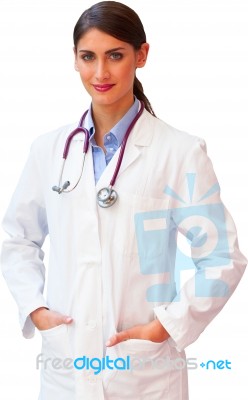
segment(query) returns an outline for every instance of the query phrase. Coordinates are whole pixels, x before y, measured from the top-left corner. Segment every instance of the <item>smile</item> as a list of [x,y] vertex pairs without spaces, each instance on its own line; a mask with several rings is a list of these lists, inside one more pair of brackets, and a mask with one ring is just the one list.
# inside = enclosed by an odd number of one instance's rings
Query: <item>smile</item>
[[111,89],[114,85],[115,84],[106,84],[102,85],[93,85],[94,88],[99,92],[105,92]]

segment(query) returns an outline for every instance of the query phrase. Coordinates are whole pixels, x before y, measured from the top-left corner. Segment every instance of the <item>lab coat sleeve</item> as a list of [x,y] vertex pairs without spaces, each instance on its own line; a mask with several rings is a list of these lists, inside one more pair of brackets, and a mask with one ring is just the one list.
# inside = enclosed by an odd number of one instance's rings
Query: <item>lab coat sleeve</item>
[[[183,206],[175,197],[172,209],[172,219],[180,233],[187,237],[191,243],[191,257],[196,267],[194,276],[185,283],[171,303],[155,307],[155,314],[171,337],[170,341],[180,351],[197,339],[207,326],[220,311],[233,293],[243,274],[247,261],[239,249],[235,225],[229,213],[221,201],[219,185],[210,160],[207,155],[205,142],[201,138],[196,138],[191,150],[187,151],[180,172],[180,182],[176,189],[181,199],[189,199],[188,204]],[[179,257],[176,262],[181,262]]]
[[42,306],[47,307],[43,294],[45,278],[45,270],[43,262],[44,254],[41,248],[48,232],[45,206],[41,188],[41,180],[37,163],[38,158],[33,144],[27,161],[16,189],[13,195],[3,221],[3,228],[10,237],[3,242],[1,257],[2,272],[9,288],[18,306],[20,322],[24,337],[31,338],[34,334],[35,328],[30,317],[30,313],[34,310]]

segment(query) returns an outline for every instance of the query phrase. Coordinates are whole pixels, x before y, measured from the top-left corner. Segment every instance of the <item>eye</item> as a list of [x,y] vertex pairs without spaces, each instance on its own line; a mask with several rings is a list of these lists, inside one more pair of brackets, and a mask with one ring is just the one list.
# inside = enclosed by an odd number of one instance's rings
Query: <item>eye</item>
[[110,54],[110,58],[114,60],[119,60],[123,58],[123,54],[118,52],[114,52]]
[[92,61],[94,58],[93,54],[85,54],[81,56],[81,59],[85,61]]

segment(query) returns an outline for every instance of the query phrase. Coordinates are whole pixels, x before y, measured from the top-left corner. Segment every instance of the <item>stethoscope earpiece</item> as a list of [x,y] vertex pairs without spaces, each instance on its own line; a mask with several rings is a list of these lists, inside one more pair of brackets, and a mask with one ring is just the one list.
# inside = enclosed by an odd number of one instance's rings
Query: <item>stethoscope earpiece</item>
[[52,190],[57,192],[60,193],[60,188],[58,186],[54,186],[53,185]]
[[63,185],[62,187],[54,186],[53,185],[52,190],[58,192],[58,194],[60,194],[65,190],[67,189],[70,184],[69,180],[68,182],[67,180]]
[[70,185],[70,181],[66,181],[63,185],[62,188],[61,192],[62,192],[67,189]]

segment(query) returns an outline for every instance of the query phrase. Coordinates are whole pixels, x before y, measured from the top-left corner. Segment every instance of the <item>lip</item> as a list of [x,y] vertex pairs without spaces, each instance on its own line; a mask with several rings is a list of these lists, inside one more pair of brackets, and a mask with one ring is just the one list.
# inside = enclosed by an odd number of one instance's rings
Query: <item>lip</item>
[[95,89],[96,90],[99,92],[105,92],[111,89],[114,85],[115,84],[107,84],[99,85],[101,84],[94,85],[93,83],[93,86]]

